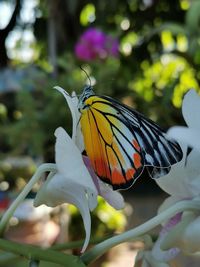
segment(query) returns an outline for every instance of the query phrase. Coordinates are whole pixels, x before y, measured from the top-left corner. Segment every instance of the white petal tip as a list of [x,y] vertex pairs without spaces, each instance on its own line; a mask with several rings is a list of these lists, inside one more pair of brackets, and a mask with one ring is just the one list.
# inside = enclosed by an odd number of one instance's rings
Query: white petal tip
[[82,248],[80,252],[82,254],[85,252],[89,244],[90,238],[90,231],[88,234],[86,229],[85,228],[86,232],[86,237]]
[[55,131],[54,134],[58,139],[58,135],[59,137],[60,135],[65,133],[65,131],[62,127],[58,127]]
[[66,89],[62,89],[64,88],[58,86],[54,86],[53,88],[60,92],[62,94],[66,97],[70,97],[70,95],[64,90]]
[[74,92],[73,90],[71,96],[73,97],[77,97],[75,90]]
[[62,87],[58,86],[54,86],[53,88],[61,92],[65,91]]
[[125,206],[125,204],[123,196],[117,191],[113,191],[113,189],[108,185],[104,183],[99,179],[98,178],[98,182],[100,187],[100,194],[109,204],[110,205],[117,210],[123,209]]
[[80,253],[83,254],[85,251],[87,247],[88,246],[83,245],[85,246],[81,249]]

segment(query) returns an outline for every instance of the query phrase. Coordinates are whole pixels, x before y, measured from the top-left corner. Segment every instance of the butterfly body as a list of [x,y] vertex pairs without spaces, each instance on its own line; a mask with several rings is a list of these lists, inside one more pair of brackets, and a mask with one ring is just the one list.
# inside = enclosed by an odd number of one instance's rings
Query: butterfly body
[[105,96],[99,96],[95,95],[91,87],[87,86],[80,97],[78,107],[81,114],[80,123],[84,141],[86,153],[90,159],[92,166],[99,178],[105,182],[113,186],[113,189],[126,189],[132,185],[141,174],[146,166],[152,178],[156,178],[165,173],[169,172],[171,165],[181,160],[182,156],[182,152],[179,146],[175,141],[169,140],[159,126],[136,111],[112,98]]

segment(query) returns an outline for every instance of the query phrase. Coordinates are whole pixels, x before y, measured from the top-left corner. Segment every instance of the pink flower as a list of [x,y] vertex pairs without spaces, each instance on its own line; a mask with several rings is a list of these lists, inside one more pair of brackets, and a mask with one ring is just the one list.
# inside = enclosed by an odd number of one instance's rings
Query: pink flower
[[103,59],[104,59],[109,56],[117,57],[118,55],[118,41],[112,37],[107,35],[100,30],[95,28],[90,28],[84,32],[80,37],[75,47],[75,53],[77,58],[81,60],[88,61],[94,60],[98,58]]

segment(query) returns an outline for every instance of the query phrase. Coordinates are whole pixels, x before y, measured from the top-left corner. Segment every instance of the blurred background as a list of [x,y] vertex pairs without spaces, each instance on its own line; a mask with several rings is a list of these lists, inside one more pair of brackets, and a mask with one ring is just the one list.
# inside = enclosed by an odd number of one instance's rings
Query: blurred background
[[[200,0],[129,0],[119,1],[95,0],[91,1],[79,0],[0,0],[0,208],[1,214],[34,173],[38,165],[44,162],[54,162],[54,130],[60,125],[71,133],[71,118],[64,99],[53,87],[58,84],[70,93],[75,90],[78,95],[86,82],[86,76],[80,68],[84,69],[90,77],[96,93],[112,96],[131,106],[155,121],[166,130],[171,126],[184,123],[181,112],[182,96],[191,88],[200,91]],[[81,224],[81,217],[75,208],[71,206],[59,207],[51,210],[44,207],[36,210],[32,205],[32,200],[39,186],[37,184],[22,205],[15,213],[5,237],[13,240],[45,246],[84,238],[84,231],[77,237],[77,229]],[[123,193],[127,203],[125,210],[117,212],[107,205],[100,198],[98,207],[93,214],[92,229],[92,238],[98,238],[128,229],[141,223],[155,215],[159,206],[167,196],[144,174],[134,187]],[[117,252],[110,252],[94,266],[110,267],[115,266],[133,266],[135,251],[143,245],[138,244],[126,244],[119,248]],[[5,258],[5,253],[0,252],[0,266],[27,266],[27,262],[9,254]],[[182,254],[172,266],[199,266],[196,259],[186,258]]]

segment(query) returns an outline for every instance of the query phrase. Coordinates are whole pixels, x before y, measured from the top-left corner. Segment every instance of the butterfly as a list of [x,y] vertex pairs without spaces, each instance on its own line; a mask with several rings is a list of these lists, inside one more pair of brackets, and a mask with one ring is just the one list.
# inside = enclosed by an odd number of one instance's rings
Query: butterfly
[[96,96],[91,86],[86,86],[79,98],[78,107],[80,114],[80,125],[85,146],[86,153],[90,160],[93,168],[98,177],[104,182],[112,185],[114,190],[121,189],[126,189],[133,185],[133,184],[146,168],[149,174],[153,178],[157,178],[168,173],[172,165],[180,161],[183,155],[181,148],[177,142],[169,138],[159,126],[149,119],[145,118],[142,114],[108,96]]

